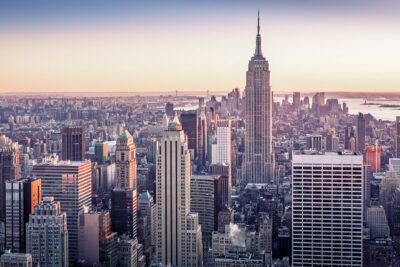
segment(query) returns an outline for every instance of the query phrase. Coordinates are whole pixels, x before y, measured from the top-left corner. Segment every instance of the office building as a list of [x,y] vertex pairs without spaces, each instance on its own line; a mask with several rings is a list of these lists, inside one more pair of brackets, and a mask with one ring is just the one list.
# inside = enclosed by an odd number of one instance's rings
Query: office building
[[78,231],[79,235],[79,257],[78,255],[79,262],[92,266],[115,266],[117,263],[117,233],[113,233],[110,231],[111,223],[109,211],[93,211],[85,210],[80,212],[79,217]]
[[201,166],[205,166],[206,164],[208,153],[208,140],[207,142],[208,137],[207,124],[207,120],[206,115],[204,109],[199,107],[199,117],[198,129],[199,133],[198,134],[198,152],[197,156],[198,164]]
[[215,192],[216,200],[218,204],[216,207],[218,212],[220,210],[225,206],[231,207],[232,189],[232,178],[230,165],[226,164],[214,164],[210,166],[210,174],[216,176],[215,183]]
[[363,210],[363,159],[361,155],[328,152],[322,153],[308,153],[294,152],[292,166],[293,183],[292,208],[292,261],[294,266],[362,266]]
[[383,207],[381,206],[372,206],[367,209],[367,213],[366,218],[367,225],[370,231],[370,239],[383,238],[391,237],[390,236],[390,231],[385,211]]
[[180,122],[182,126],[182,128],[186,135],[188,140],[188,148],[191,152],[191,156],[193,159],[197,158],[198,144],[199,125],[199,121],[197,112],[193,111],[189,111],[181,113],[180,118]]
[[21,179],[20,155],[19,151],[14,148],[9,147],[5,147],[0,150],[0,221],[5,221],[6,211],[5,203],[6,205],[5,196],[5,185],[6,181],[13,181]]
[[398,116],[397,115],[395,124],[396,132],[396,137],[395,144],[396,144],[395,148],[396,150],[395,157],[400,158],[400,116]]
[[6,210],[5,233],[5,248],[10,250],[14,252],[24,252],[25,248],[24,246],[25,242],[21,239],[25,236],[24,213],[24,209],[23,184],[23,180],[17,180],[15,181],[8,181],[5,183],[6,191]]
[[355,137],[355,133],[354,128],[352,124],[348,123],[349,124],[346,124],[344,136],[344,146],[345,150],[351,150],[351,139]]
[[9,251],[6,251],[0,258],[0,267],[32,267],[32,257],[30,254],[20,253],[13,253]]
[[381,146],[377,145],[372,145],[374,146],[366,146],[365,151],[365,162],[370,166],[371,170],[373,173],[382,171],[381,170]]
[[125,129],[122,133],[117,140],[116,148],[115,152],[116,162],[116,176],[117,188],[128,188],[136,191],[136,182],[137,169],[136,154],[136,147],[134,143],[132,135]]
[[300,107],[301,105],[301,96],[300,92],[293,92],[293,99],[292,103],[294,108],[296,109]]
[[32,172],[34,176],[42,179],[42,193],[43,197],[54,197],[55,201],[60,202],[62,212],[66,212],[68,224],[68,234],[69,238],[68,242],[70,263],[75,262],[78,258],[78,214],[86,208],[91,209],[92,204],[91,200],[92,194],[92,165],[90,161],[58,161],[57,160],[45,162],[33,166]]
[[216,177],[209,175],[192,175],[190,182],[190,204],[192,212],[197,212],[199,217],[199,222],[201,226],[202,231],[203,245],[207,247],[211,246],[211,241],[212,233],[215,228],[215,223],[217,214],[216,211],[216,207],[215,192],[215,181]]
[[231,121],[229,120],[218,120],[217,123],[217,135],[216,156],[216,164],[226,164],[231,165],[231,157],[232,153],[231,150],[232,146],[231,135]]
[[67,218],[66,212],[61,212],[60,202],[56,202],[53,197],[44,197],[42,202],[37,205],[33,214],[30,215],[29,221],[26,226],[27,241],[26,249],[32,256],[33,266],[41,266],[64,267],[68,266],[68,241]]
[[[188,140],[177,117],[175,117],[164,131],[158,143],[156,159],[156,195],[157,217],[157,234],[156,257],[158,262],[164,265],[181,266],[199,266],[198,262],[194,262],[194,258],[198,259],[202,257],[201,243],[197,243],[201,238],[201,228],[196,219],[190,215],[190,177],[191,173],[190,158],[190,154],[188,146]],[[197,254],[195,258],[193,254]]]
[[85,161],[85,129],[82,127],[65,127],[62,131],[62,160],[79,161]]
[[[146,223],[143,226],[141,237],[139,241],[143,245],[145,250],[150,246],[155,245],[156,235],[156,226],[157,228],[156,219],[156,207],[153,198],[148,191],[144,191],[139,195],[138,200],[138,214],[141,218],[145,218]],[[139,230],[138,233],[139,236]]]
[[106,162],[108,159],[108,143],[101,141],[96,141],[95,146],[95,160],[99,165],[102,164],[106,163]]
[[322,151],[323,148],[322,143],[322,135],[312,134],[314,135],[307,135],[306,138],[306,148],[307,150]]
[[169,102],[167,102],[165,106],[165,113],[168,117],[172,118],[174,115],[174,104]]
[[396,175],[400,178],[400,158],[389,158],[389,169],[390,171],[394,171]]
[[256,41],[256,49],[254,55],[249,62],[248,66],[248,70],[246,74],[245,101],[246,108],[245,113],[245,142],[244,176],[246,183],[265,183],[273,181],[274,169],[272,143],[272,99],[270,81],[270,76],[269,63],[264,57],[261,50],[261,39],[259,21],[258,17],[258,23]]
[[137,239],[137,191],[129,188],[115,188],[111,194],[111,213],[112,231],[116,232],[120,235],[124,234],[133,239]]
[[357,118],[357,129],[356,150],[361,153],[364,153],[365,147],[365,142],[366,128],[366,124],[364,115],[361,113],[360,112]]
[[117,266],[122,267],[136,267],[138,262],[138,257],[137,253],[138,251],[137,247],[138,247],[137,241],[136,239],[132,239],[125,235],[121,235],[119,242],[118,240],[117,253],[118,262]]
[[5,248],[14,252],[25,252],[26,244],[25,226],[29,219],[29,215],[34,211],[34,207],[41,201],[41,179],[22,179],[20,180],[6,181],[5,188],[6,186],[6,209],[5,232]]

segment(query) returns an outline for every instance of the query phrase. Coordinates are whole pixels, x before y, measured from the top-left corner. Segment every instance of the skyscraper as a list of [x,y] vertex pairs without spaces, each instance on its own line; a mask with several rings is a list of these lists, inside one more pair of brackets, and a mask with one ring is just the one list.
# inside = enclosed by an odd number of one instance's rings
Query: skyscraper
[[137,162],[136,161],[136,147],[134,143],[132,135],[126,130],[124,130],[117,140],[116,148],[115,152],[116,160],[116,175],[117,187],[122,188],[128,188],[134,190],[136,189]]
[[232,146],[231,135],[231,121],[229,120],[218,120],[217,123],[217,136],[216,157],[216,163],[219,164],[226,164],[231,165],[231,150]]
[[400,116],[397,116],[396,119],[396,125],[395,123],[396,131],[396,157],[399,158],[400,158]]
[[117,252],[117,233],[110,231],[110,212],[105,210],[99,211],[90,211],[86,209],[79,214],[79,261],[91,266],[115,266],[117,262],[116,254]]
[[[190,213],[190,177],[191,173],[190,160],[190,153],[188,147],[188,142],[181,125],[177,117],[175,117],[164,131],[161,138],[159,139],[156,156],[156,195],[157,217],[157,242],[156,249],[157,261],[164,265],[181,266],[198,266],[198,262],[193,262],[193,255],[197,255],[196,258],[201,258],[201,232],[197,231],[202,228],[193,217],[198,215]],[[193,238],[193,232],[197,237]]]
[[6,210],[5,233],[6,231],[5,240],[5,248],[10,250],[14,252],[24,252],[25,248],[22,246],[26,243],[22,239],[25,235],[24,214],[24,210],[23,203],[24,205],[23,190],[23,180],[15,180],[13,181],[7,181],[5,185],[6,187]]
[[65,127],[62,131],[62,160],[81,161],[85,160],[85,129],[82,127]]
[[364,154],[365,147],[365,143],[366,125],[364,115],[361,113],[360,112],[357,118],[357,134],[356,150],[359,152]]
[[14,148],[10,147],[5,147],[0,150],[0,221],[5,221],[6,204],[5,197],[5,185],[6,181],[17,180],[21,179],[21,173],[20,160],[19,151]]
[[312,134],[308,135],[306,137],[307,142],[306,147],[308,150],[321,151],[322,149],[322,135]]
[[198,125],[199,123],[198,116],[197,112],[190,111],[186,112],[185,112],[180,115],[180,122],[182,126],[182,128],[187,136],[188,140],[188,149],[191,150],[192,155],[191,155],[194,159],[197,157],[198,147],[198,136],[199,132],[198,130],[199,126]]
[[190,185],[190,203],[192,212],[197,212],[199,216],[199,223],[201,224],[203,243],[206,246],[210,246],[211,244],[212,233],[215,228],[216,215],[217,217],[215,203],[216,205],[215,196],[215,181],[216,177],[209,175],[192,175]]
[[[200,166],[205,166],[207,158],[208,152],[208,143],[207,139],[208,135],[207,128],[207,120],[206,115],[204,109],[200,105],[199,110],[199,115],[198,132],[199,130],[198,137],[198,155],[197,153],[198,158],[198,162]],[[204,103],[204,98],[203,101]]]
[[95,160],[97,163],[98,164],[104,164],[108,158],[108,143],[101,141],[97,141],[95,144]]
[[245,116],[246,127],[245,138],[245,160],[244,164],[245,172],[245,181],[248,183],[265,183],[273,180],[273,162],[272,139],[272,101],[270,81],[270,75],[269,64],[262,54],[261,49],[261,38],[260,34],[259,17],[258,22],[256,41],[256,48],[255,53],[249,62],[248,69],[246,76],[245,101],[246,105]]
[[374,145],[370,146],[366,146],[365,151],[365,161],[370,167],[372,172],[380,172],[381,170],[381,146],[377,145]]
[[354,128],[352,124],[351,123],[347,123],[345,129],[344,144],[344,148],[347,150],[351,150],[351,139],[355,137]]
[[51,161],[32,166],[33,168],[32,172],[35,177],[42,178],[42,191],[43,197],[54,197],[55,201],[60,202],[62,212],[66,212],[68,224],[68,234],[69,238],[68,242],[70,263],[75,262],[78,257],[78,216],[79,212],[84,210],[85,207],[91,209],[92,175],[91,161]]
[[321,153],[311,152],[307,154],[298,152],[293,154],[292,168],[293,184],[292,207],[292,258],[293,266],[362,266],[363,216],[363,157],[359,155],[329,152]]
[[120,235],[124,234],[128,236],[133,239],[137,239],[137,191],[132,189],[127,188],[123,188],[117,187],[112,191],[111,196],[111,211],[112,231],[116,232]]
[[116,178],[117,182],[116,187],[112,192],[111,197],[111,212],[112,230],[121,235],[125,234],[126,235],[137,243],[137,201],[136,178],[137,174],[136,157],[136,147],[134,143],[133,138],[127,130],[123,130],[117,141],[116,153]]
[[26,226],[27,238],[26,251],[32,255],[33,266],[43,266],[66,267],[68,266],[68,241],[67,218],[66,213],[61,211],[60,202],[56,202],[53,197],[44,197],[42,202],[37,205],[33,214],[30,215],[29,221]]

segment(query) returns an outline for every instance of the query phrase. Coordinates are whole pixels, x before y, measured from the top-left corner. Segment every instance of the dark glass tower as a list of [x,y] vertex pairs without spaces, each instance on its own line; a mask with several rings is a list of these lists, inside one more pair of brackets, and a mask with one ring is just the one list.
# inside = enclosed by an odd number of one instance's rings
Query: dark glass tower
[[65,127],[62,131],[62,160],[81,161],[85,161],[85,129],[82,127]]

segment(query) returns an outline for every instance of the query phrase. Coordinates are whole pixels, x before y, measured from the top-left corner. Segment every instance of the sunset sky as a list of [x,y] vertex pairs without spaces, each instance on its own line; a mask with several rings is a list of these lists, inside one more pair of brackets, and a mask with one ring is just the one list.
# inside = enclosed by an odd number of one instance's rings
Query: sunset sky
[[258,7],[260,11],[263,53],[270,63],[272,87],[274,91],[378,91],[400,91],[400,1],[342,0],[332,1],[310,0],[234,1],[121,1],[87,0],[83,1],[49,0],[28,1],[12,0],[1,0],[0,5],[0,92],[125,92],[191,90],[227,91],[235,87],[243,89],[248,61],[254,52]]

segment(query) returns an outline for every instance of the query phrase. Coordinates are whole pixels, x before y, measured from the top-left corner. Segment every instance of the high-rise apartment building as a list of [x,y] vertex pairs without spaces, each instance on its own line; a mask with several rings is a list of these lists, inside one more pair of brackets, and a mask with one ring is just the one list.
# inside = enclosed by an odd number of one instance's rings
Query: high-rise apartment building
[[293,185],[292,206],[292,261],[294,266],[362,266],[363,216],[363,159],[362,155],[329,152],[304,154],[296,151],[293,155],[292,168]]
[[389,161],[389,170],[394,171],[399,178],[400,178],[400,158],[390,158]]
[[65,127],[62,131],[62,160],[81,161],[85,161],[85,129],[82,127]]
[[245,150],[244,175],[247,183],[265,183],[273,180],[273,166],[272,133],[272,99],[270,81],[270,75],[269,64],[262,54],[261,47],[261,41],[259,19],[258,20],[255,55],[249,60],[248,69],[246,74],[245,103],[246,107],[245,112],[245,121],[246,125],[245,138]]
[[359,114],[357,118],[357,127],[356,146],[356,150],[359,152],[364,154],[365,146],[366,125],[364,114],[360,113]]
[[173,121],[169,122],[168,127],[163,131],[162,136],[158,142],[156,157],[156,195],[157,217],[157,236],[156,255],[157,261],[164,265],[179,266],[199,266],[198,263],[193,261],[194,254],[198,258],[202,258],[200,226],[190,213],[190,177],[191,173],[190,158],[190,154],[188,146],[188,141],[176,116]]
[[216,163],[219,164],[231,164],[231,150],[232,146],[231,135],[231,121],[229,120],[218,120],[217,123],[217,136],[216,157]]
[[32,255],[33,266],[45,266],[64,267],[68,266],[68,241],[67,218],[66,212],[61,212],[60,202],[56,202],[53,197],[44,197],[42,202],[37,205],[33,214],[30,215],[29,221],[26,226],[27,238],[26,251]]
[[86,208],[91,209],[92,185],[92,165],[90,161],[50,161],[33,166],[32,172],[34,176],[42,179],[42,193],[43,197],[54,197],[55,201],[60,202],[62,212],[66,212],[68,224],[68,234],[69,238],[68,242],[70,263],[75,262],[78,258],[78,214]]

